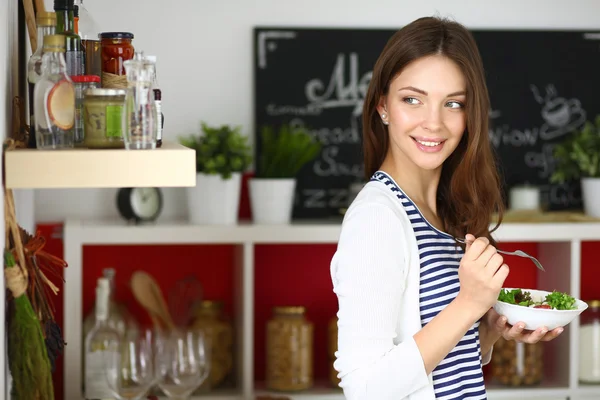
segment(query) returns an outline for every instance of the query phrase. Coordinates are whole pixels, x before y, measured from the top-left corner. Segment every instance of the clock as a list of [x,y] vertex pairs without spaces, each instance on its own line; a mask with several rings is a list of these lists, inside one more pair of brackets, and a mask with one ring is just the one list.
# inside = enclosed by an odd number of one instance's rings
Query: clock
[[148,187],[150,188],[134,187],[136,188],[120,188],[117,194],[117,207],[120,214],[123,218],[129,221],[142,222],[148,222],[156,220],[162,210],[163,204],[163,197],[160,188]]

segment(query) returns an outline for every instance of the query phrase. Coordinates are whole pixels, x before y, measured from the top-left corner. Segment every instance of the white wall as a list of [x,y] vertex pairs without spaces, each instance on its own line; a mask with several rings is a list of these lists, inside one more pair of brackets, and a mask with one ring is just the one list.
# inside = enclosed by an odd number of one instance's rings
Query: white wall
[[[252,135],[253,108],[252,89],[252,27],[256,25],[365,27],[398,27],[420,16],[436,14],[450,16],[472,28],[577,28],[600,29],[600,1],[594,0],[567,1],[561,0],[505,0],[501,2],[474,0],[436,1],[366,0],[223,0],[218,1],[196,0],[180,0],[171,3],[155,0],[85,0],[86,5],[102,31],[125,30],[135,33],[134,44],[136,48],[158,56],[159,82],[163,90],[163,109],[165,116],[165,139],[175,139],[179,135],[198,131],[200,119],[215,124],[241,124],[245,132]],[[88,216],[103,217],[116,215],[114,200],[115,190],[40,190],[35,193],[36,221],[59,221],[68,216]],[[183,189],[165,189],[166,204],[163,218],[182,216],[185,209]],[[52,0],[45,0],[49,10],[52,6]]]
[[[0,139],[1,143],[9,134],[11,126],[12,110],[11,101],[12,95],[16,89],[17,54],[18,54],[16,33],[17,1],[11,0],[7,1],[0,1]],[[5,309],[5,284],[3,274],[0,280],[0,323],[0,342],[1,346],[0,357],[0,397],[8,398],[10,387],[10,380],[6,354]],[[4,233],[4,192],[0,189],[0,225]],[[5,236],[2,232],[0,236],[0,249],[4,250],[5,242]],[[2,163],[0,163],[0,176],[2,176]],[[31,217],[32,211],[30,206],[29,214]]]

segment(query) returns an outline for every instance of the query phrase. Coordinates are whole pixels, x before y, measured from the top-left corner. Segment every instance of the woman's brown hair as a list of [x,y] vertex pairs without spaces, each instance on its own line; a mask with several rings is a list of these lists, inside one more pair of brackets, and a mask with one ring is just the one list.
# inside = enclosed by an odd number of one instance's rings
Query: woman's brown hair
[[[367,179],[380,168],[387,154],[389,144],[388,131],[376,109],[381,99],[387,93],[391,82],[409,63],[426,56],[443,55],[456,63],[464,74],[467,85],[466,110],[466,130],[457,148],[444,163],[437,195],[437,208],[446,232],[461,239],[469,232],[477,237],[486,235],[495,246],[491,233],[498,227],[502,217],[504,206],[499,176],[488,134],[488,116],[490,104],[482,61],[474,38],[464,26],[454,21],[433,17],[425,17],[416,20],[393,35],[384,48],[374,67],[363,110],[363,143],[365,174]],[[492,229],[488,229],[494,212],[498,213],[498,224]]]

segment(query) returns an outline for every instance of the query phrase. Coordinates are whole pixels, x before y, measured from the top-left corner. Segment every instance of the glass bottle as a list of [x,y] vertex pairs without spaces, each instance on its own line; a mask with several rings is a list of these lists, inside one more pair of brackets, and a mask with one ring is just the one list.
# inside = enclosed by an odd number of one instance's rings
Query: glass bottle
[[142,53],[135,53],[133,58],[124,62],[128,87],[126,94],[125,104],[124,127],[123,133],[126,150],[156,149],[156,132],[155,125],[157,121],[156,109],[151,91],[152,87],[152,78],[153,64],[145,59]]
[[149,55],[145,58],[151,63],[152,75],[152,87],[154,103],[155,104],[157,117],[160,120],[155,124],[156,128],[156,147],[160,148],[162,145],[162,133],[164,126],[164,115],[162,112],[162,92],[158,84],[157,76],[156,71],[156,56],[151,56]]
[[268,389],[282,391],[293,391],[309,389],[313,384],[313,324],[305,318],[305,308],[297,305],[292,307],[275,307],[273,310],[274,316],[267,322],[266,337],[266,384]]
[[73,28],[74,33],[79,34],[79,9],[78,5],[75,4],[73,8],[73,12],[74,18],[73,17],[74,23]]
[[80,36],[74,32],[74,0],[54,0],[54,7],[57,17],[57,22],[56,33],[65,35],[65,44],[66,50],[65,55],[65,59],[67,67],[67,74],[70,76],[84,74],[84,55]]
[[42,75],[34,87],[34,114],[36,138],[36,148],[41,149],[51,149],[70,148],[74,147],[74,136],[73,131],[75,119],[75,91],[73,83],[67,74],[64,56],[65,48],[65,35],[46,35],[43,42]]
[[120,361],[119,348],[121,339],[117,331],[110,326],[108,322],[109,308],[109,281],[105,278],[99,278],[96,289],[95,317],[96,323],[85,338],[85,365],[84,369],[85,373],[85,399],[105,399],[114,398],[114,395],[109,386],[106,377],[107,368],[105,363]]
[[[106,325],[118,333],[120,337],[124,337],[127,333],[135,334],[139,333],[139,324],[124,306],[116,302],[115,297],[116,290],[115,287],[115,276],[116,272],[114,268],[105,268],[101,279],[105,279],[108,283],[108,313],[106,321]],[[83,339],[87,337],[96,324],[96,313],[94,310],[84,318],[83,327]],[[85,357],[82,361],[83,370],[85,371]],[[82,354],[85,355],[85,350]]]
[[55,34],[56,24],[56,14],[53,12],[39,12],[36,17],[37,31],[37,48],[28,61],[28,71],[27,75],[28,83],[28,91],[30,122],[30,128],[28,142],[28,148],[36,148],[35,124],[34,111],[34,86],[39,80],[42,74],[42,68],[43,42],[45,36]]
[[92,75],[101,76],[102,72],[101,43],[98,36],[100,32],[95,21],[84,4],[84,0],[74,0],[74,6],[78,7],[79,11],[78,31],[76,33],[80,36],[82,48],[85,54],[84,61],[85,75]]
[[592,384],[596,384],[600,383],[600,300],[592,300],[588,302],[589,308],[583,312],[580,318],[579,363],[579,381],[583,383]]

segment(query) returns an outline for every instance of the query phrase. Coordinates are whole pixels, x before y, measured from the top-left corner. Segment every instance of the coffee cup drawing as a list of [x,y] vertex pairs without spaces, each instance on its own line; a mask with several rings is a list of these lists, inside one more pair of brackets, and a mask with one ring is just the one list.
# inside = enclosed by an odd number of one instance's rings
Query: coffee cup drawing
[[540,137],[545,140],[553,139],[571,132],[576,129],[580,128],[586,121],[586,111],[583,109],[579,100],[575,98],[568,100],[562,97],[556,97],[551,99],[547,99],[541,111],[541,115],[545,122],[540,128]]

